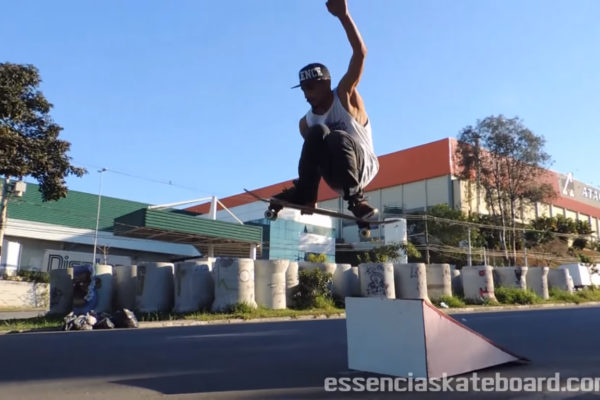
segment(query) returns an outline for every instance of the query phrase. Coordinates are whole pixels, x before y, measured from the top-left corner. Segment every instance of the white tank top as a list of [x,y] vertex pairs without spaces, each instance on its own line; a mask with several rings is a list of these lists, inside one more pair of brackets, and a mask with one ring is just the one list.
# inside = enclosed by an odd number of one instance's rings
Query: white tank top
[[363,151],[364,169],[361,173],[361,179],[360,184],[362,188],[372,181],[379,169],[378,157],[375,154],[372,139],[371,121],[367,119],[367,124],[363,126],[346,111],[338,97],[337,88],[333,89],[334,100],[332,105],[328,111],[321,115],[315,114],[310,109],[305,116],[308,128],[321,123],[328,126],[331,131],[336,130],[342,130],[346,132],[354,138],[358,146],[358,151]]

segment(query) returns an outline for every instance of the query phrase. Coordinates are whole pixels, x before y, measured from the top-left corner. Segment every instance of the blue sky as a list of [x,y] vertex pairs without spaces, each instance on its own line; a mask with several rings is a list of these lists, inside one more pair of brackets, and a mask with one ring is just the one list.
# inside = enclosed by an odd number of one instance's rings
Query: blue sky
[[[0,62],[35,64],[44,80],[40,88],[54,107],[50,115],[65,129],[60,136],[71,143],[72,162],[89,170],[83,178],[68,178],[69,189],[99,193],[101,167],[109,170],[102,174],[102,195],[158,204],[189,200],[213,195],[224,197],[242,192],[243,188],[256,188],[294,178],[302,140],[298,132],[298,120],[309,108],[300,91],[289,88],[296,83],[298,68],[317,60],[329,66],[335,84],[346,70],[351,52],[340,23],[326,11],[325,0],[133,1],[40,1],[22,0],[2,4]],[[382,155],[448,137],[457,137],[463,128],[491,115],[519,116],[530,130],[546,139],[545,149],[554,161],[550,169],[563,173],[572,172],[575,179],[600,188],[597,159],[600,142],[600,58],[598,47],[600,40],[600,1],[591,0],[435,0],[349,0],[349,7],[369,50],[363,79],[359,87],[372,122],[376,153]]]

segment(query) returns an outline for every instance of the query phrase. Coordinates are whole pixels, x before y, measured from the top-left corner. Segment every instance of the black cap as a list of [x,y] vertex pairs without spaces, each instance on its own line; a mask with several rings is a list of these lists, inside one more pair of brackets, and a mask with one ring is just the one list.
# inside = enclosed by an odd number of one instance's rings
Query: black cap
[[326,66],[320,63],[311,63],[302,68],[299,72],[299,84],[291,88],[295,88],[300,87],[303,82],[311,80],[330,80],[331,78],[330,73]]

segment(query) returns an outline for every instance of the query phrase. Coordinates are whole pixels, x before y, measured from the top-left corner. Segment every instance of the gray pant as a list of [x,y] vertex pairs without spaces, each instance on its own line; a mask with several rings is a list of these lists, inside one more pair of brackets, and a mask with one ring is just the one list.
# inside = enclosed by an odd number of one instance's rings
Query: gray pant
[[356,142],[347,132],[339,130],[331,131],[326,125],[314,125],[306,134],[300,158],[298,170],[299,177],[295,184],[307,202],[316,201],[321,176],[333,190],[343,192],[343,199],[349,201],[356,201],[363,198],[363,188],[359,185],[364,167],[364,160]]

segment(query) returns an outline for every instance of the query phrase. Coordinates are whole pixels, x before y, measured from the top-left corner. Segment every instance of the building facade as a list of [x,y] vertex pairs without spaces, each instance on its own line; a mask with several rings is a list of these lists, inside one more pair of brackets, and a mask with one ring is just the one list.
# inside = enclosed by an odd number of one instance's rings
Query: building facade
[[[380,218],[387,218],[424,211],[435,205],[446,204],[453,208],[467,212],[487,213],[483,199],[478,199],[473,183],[459,179],[455,153],[458,142],[453,138],[447,138],[433,142],[388,154],[379,157],[380,167],[379,173],[366,189],[366,194],[369,202],[380,210]],[[546,170],[543,179],[552,185],[558,196],[549,204],[538,203],[531,210],[527,210],[521,217],[524,222],[540,216],[555,216],[560,215],[575,220],[588,221],[597,239],[600,228],[600,190],[575,180],[572,175]],[[220,199],[229,209],[244,220],[259,220],[266,207],[264,203],[257,202],[247,194],[243,193]],[[322,182],[318,197],[319,207],[348,213],[345,203],[339,195]],[[355,224],[347,221],[334,220],[330,222],[336,239],[349,243],[360,242],[358,231]],[[292,180],[253,190],[262,197],[269,197],[292,185]],[[384,226],[380,227],[372,232],[374,239],[384,239]],[[207,212],[207,205],[202,205],[190,208],[195,212]],[[219,212],[219,218],[226,220],[230,218],[225,212]],[[272,241],[270,246],[274,247],[278,244]]]
[[37,185],[27,183],[24,191],[18,196],[8,197],[7,218],[0,262],[0,273],[13,273],[18,269],[46,271],[76,265],[97,263],[117,265],[131,265],[143,262],[174,262],[188,259],[218,256],[237,256],[248,257],[260,255],[260,245],[263,241],[261,228],[255,226],[212,220],[182,210],[159,208],[143,203],[103,196],[100,203],[98,195],[69,190],[66,197],[57,201],[43,202]]

